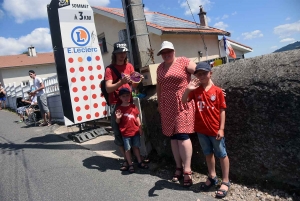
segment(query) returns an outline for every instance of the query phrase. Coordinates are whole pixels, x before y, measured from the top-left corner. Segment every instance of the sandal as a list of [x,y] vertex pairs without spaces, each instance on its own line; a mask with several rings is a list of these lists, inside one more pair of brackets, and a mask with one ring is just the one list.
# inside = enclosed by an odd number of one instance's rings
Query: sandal
[[[182,180],[183,175],[182,174],[183,170],[182,166],[181,168],[176,168],[175,174],[173,176],[172,181],[174,182],[178,182],[181,178]],[[180,171],[180,174],[176,174],[176,171]]]
[[121,168],[120,166],[120,171],[128,171],[129,167],[127,160],[126,162],[125,160],[122,164]]
[[[221,186],[222,184],[228,187],[228,190],[221,189],[221,188],[217,190],[216,195],[217,198],[222,198],[226,197],[226,196],[229,191],[230,186],[231,186],[230,182],[221,182]],[[221,192],[223,193],[220,193]]]
[[201,191],[207,191],[212,187],[217,185],[218,181],[218,179],[216,175],[214,178],[212,178],[208,176],[208,178],[207,178],[210,182],[209,186],[208,184],[207,186],[205,182],[203,182],[201,183],[200,188]]
[[150,167],[142,162],[140,163],[138,163],[138,167],[142,169],[148,169]]
[[188,179],[184,179],[184,185],[183,183],[184,187],[189,187],[193,185],[192,176],[192,171],[189,172],[184,172],[184,176],[190,176],[192,177]]
[[150,159],[149,158],[145,156],[146,157],[142,157],[143,164],[144,163],[150,163]]
[[135,172],[134,166],[133,165],[129,165],[128,168],[128,170],[130,174]]
[[45,123],[43,123],[39,125],[40,127],[47,126],[49,124]]

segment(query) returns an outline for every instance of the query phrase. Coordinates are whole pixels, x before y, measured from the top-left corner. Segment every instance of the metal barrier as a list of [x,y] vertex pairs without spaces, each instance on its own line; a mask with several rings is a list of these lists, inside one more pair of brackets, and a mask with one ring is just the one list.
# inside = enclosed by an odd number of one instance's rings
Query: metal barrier
[[[16,83],[10,83],[6,86],[4,88],[6,92],[6,106],[12,109],[16,109],[16,98],[20,97],[25,98],[29,97],[28,96],[27,92],[31,89],[35,88],[34,87],[32,82],[31,80],[30,85],[23,86],[22,83],[20,85],[16,85]],[[54,95],[58,95],[59,93],[59,87],[57,79],[57,76],[54,76],[43,79],[43,80],[45,87],[45,93],[46,93],[48,97]]]

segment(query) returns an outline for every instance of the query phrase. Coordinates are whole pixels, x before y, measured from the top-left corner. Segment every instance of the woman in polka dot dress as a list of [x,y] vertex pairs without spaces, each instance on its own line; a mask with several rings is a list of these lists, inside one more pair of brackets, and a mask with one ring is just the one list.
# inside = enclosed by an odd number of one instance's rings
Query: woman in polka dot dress
[[195,107],[192,101],[184,104],[181,102],[181,98],[187,85],[191,79],[191,75],[195,70],[196,64],[185,57],[175,57],[175,52],[173,44],[167,41],[164,41],[157,55],[161,55],[164,61],[158,66],[157,73],[157,92],[159,107],[158,106],[161,116],[162,128],[163,134],[171,138],[171,145],[172,151],[176,164],[176,171],[173,177],[172,181],[176,182],[184,176],[184,186],[188,187],[192,185],[191,170],[192,144],[188,134],[194,133],[194,114]]

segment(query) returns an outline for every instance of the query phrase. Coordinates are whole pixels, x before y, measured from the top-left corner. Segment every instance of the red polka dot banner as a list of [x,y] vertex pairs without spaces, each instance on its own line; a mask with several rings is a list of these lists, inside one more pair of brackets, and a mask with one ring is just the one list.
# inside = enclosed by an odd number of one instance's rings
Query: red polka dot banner
[[105,109],[106,104],[104,98],[100,96],[101,90],[99,84],[104,77],[104,71],[103,64],[101,58],[100,48],[98,54],[80,56],[76,54],[67,54],[70,56],[66,60],[67,62],[68,74],[70,93],[71,98],[72,102],[73,114],[75,118],[74,124],[89,121],[103,117],[107,115],[107,111]]
[[[94,22],[94,13],[86,0],[73,0],[71,5],[68,0],[64,3],[59,3],[58,8],[50,4],[51,9],[48,9],[48,16],[50,23],[51,34],[57,69],[58,82],[59,82],[65,121],[65,125],[70,125],[82,123],[105,117],[107,115],[105,100],[101,93],[99,85],[104,76],[104,69],[103,60],[97,37],[97,34]],[[85,8],[73,6],[74,5],[85,5]],[[60,30],[60,36],[56,30]],[[81,17],[80,13],[84,13]]]

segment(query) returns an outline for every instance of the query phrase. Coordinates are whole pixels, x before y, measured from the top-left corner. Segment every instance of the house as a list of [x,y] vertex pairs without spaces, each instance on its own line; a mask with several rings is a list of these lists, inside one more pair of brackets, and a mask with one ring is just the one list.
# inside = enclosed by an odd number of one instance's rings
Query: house
[[[237,42],[231,39],[227,38],[227,40],[229,40],[231,45],[234,50],[236,54],[236,59],[243,59],[245,58],[245,54],[253,51],[251,47],[245,45]],[[229,56],[229,61],[234,59],[230,57]]]
[[28,53],[29,54],[12,55],[4,56],[0,56],[0,82],[6,86],[11,85],[16,85],[29,86],[32,81],[28,74],[28,70],[34,70],[39,77],[44,78],[50,77],[56,75],[56,69],[55,64],[54,57],[53,53],[36,53],[35,47],[30,47]]
[[[148,29],[151,47],[154,51],[154,59],[155,63],[161,63],[162,61],[161,57],[156,55],[156,54],[160,48],[161,43],[166,40],[170,41],[174,44],[177,56],[185,56],[196,62],[207,60],[212,60],[220,57],[220,49],[218,36],[230,36],[229,32],[223,30],[208,26],[206,17],[206,13],[202,7],[200,7],[200,14],[199,12],[200,23],[197,23],[161,13],[157,12],[145,11],[145,15]],[[116,42],[121,40],[120,34],[126,27],[123,9],[119,8],[93,7],[95,23],[98,35],[99,44],[101,48],[104,64],[109,65],[111,58],[111,52],[114,50],[112,45]],[[244,54],[252,51],[252,48],[230,40],[233,48],[236,52],[239,58],[244,58]],[[206,50],[205,45],[207,48],[207,53]]]
[[62,111],[62,107],[61,98],[59,92],[59,87],[57,82],[56,71],[56,66],[53,53],[36,53],[35,48],[30,46],[28,49],[28,54],[13,55],[5,56],[0,56],[0,81],[4,84],[7,95],[6,106],[16,110],[16,101],[18,97],[27,97],[27,91],[29,91],[33,84],[33,82],[28,73],[29,70],[34,70],[38,76],[44,79],[45,91],[47,95],[48,103],[49,108],[53,119],[63,119],[64,116]]
[[[200,23],[197,23],[161,13],[157,12],[145,11],[145,13],[151,46],[154,51],[154,61],[157,65],[162,62],[161,56],[156,56],[162,42],[166,40],[170,41],[174,44],[177,56],[184,56],[190,58],[193,62],[206,61],[212,61],[221,57],[218,36],[230,36],[229,32],[223,30],[208,26],[206,17],[206,13],[201,6],[199,14]],[[4,56],[0,56],[0,81],[5,85],[18,85],[22,84],[22,86],[29,85],[31,80],[27,74],[30,69],[35,70],[38,76],[44,78],[50,77],[56,75],[56,68],[53,53],[39,53],[37,54],[34,47],[28,47],[28,54]],[[98,38],[103,60],[105,66],[109,65],[111,61],[111,54],[113,50],[113,44],[118,41],[122,40],[123,34],[126,27],[125,20],[122,8],[92,7],[94,14],[95,25],[97,30]],[[244,58],[246,53],[251,52],[252,48],[232,40],[228,39],[236,53],[237,58]],[[229,62],[233,59],[229,57]],[[155,68],[150,71],[155,72]],[[156,84],[153,80],[152,84]],[[149,59],[149,64],[152,62]]]

